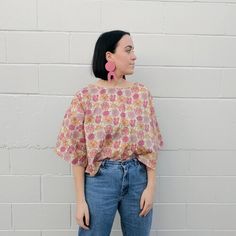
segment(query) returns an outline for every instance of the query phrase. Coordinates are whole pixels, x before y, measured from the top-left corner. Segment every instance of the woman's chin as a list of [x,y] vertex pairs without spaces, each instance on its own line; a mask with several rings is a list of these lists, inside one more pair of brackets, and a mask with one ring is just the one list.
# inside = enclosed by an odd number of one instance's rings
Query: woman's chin
[[134,69],[131,70],[126,73],[126,75],[130,75],[134,73]]

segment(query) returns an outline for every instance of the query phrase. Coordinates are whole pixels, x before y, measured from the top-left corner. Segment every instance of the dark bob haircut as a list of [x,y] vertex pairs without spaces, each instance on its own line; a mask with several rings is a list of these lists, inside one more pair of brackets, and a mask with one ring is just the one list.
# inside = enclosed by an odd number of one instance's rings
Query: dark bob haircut
[[[110,31],[102,33],[99,37],[95,45],[95,47],[92,62],[92,70],[95,77],[100,78],[104,80],[107,80],[107,75],[108,73],[105,68],[105,65],[107,61],[106,58],[106,52],[108,51],[114,54],[119,40],[125,35],[131,35],[129,34],[131,33],[120,30],[112,30],[114,31]],[[124,74],[123,78],[126,79]]]

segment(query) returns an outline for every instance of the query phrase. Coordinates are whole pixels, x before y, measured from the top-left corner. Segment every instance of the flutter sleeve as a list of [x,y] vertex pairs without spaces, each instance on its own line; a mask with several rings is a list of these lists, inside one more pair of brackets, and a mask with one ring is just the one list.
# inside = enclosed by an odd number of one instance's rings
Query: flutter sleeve
[[57,138],[57,142],[54,150],[58,156],[65,160],[73,165],[79,165],[85,167],[87,166],[86,145],[85,135],[84,130],[84,110],[82,104],[82,96],[80,93],[76,93],[72,100],[70,105],[66,112]]

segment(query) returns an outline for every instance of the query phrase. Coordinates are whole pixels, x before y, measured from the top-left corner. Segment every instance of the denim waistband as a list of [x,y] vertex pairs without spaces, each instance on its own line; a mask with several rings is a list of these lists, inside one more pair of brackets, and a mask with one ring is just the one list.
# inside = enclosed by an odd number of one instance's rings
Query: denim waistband
[[136,155],[134,154],[133,154],[129,157],[127,158],[129,159],[123,160],[113,160],[109,158],[107,159],[102,160],[102,161],[101,165],[105,165],[106,164],[111,165],[109,164],[114,165],[124,165],[134,162],[135,164],[139,164],[137,163],[139,162]]

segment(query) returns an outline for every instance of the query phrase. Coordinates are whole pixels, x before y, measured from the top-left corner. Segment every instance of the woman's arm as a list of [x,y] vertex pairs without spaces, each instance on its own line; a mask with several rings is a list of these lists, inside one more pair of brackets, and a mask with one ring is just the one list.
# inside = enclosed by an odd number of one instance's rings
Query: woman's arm
[[156,176],[155,177],[156,173],[154,168],[154,170],[148,167],[147,168],[147,176],[148,180],[147,181],[147,185],[145,189],[142,194],[140,202],[140,207],[141,211],[139,215],[142,216],[146,216],[151,209],[153,208],[153,204],[155,192]]
[[82,166],[77,165],[73,165],[72,167],[74,179],[76,196],[76,202],[77,208],[76,215],[76,219],[78,223],[81,227],[85,229],[89,229],[89,211],[87,203],[85,198],[84,189],[84,176],[85,168]]
[[156,180],[156,172],[154,168],[154,170],[148,167],[147,168],[147,172],[148,178],[147,176],[148,180],[147,187],[155,188]]
[[77,165],[73,165],[72,167],[74,179],[75,188],[76,196],[76,203],[80,203],[84,201],[85,201],[84,188],[84,176],[85,168],[81,166]]

